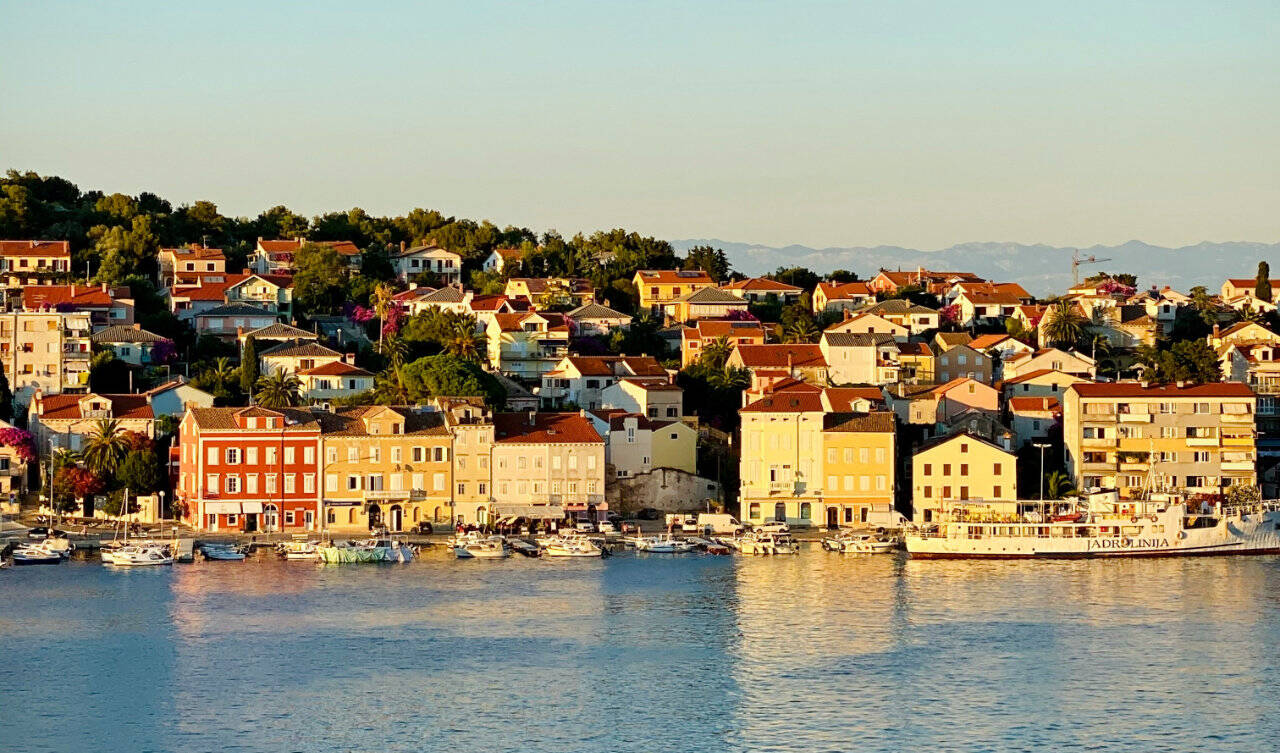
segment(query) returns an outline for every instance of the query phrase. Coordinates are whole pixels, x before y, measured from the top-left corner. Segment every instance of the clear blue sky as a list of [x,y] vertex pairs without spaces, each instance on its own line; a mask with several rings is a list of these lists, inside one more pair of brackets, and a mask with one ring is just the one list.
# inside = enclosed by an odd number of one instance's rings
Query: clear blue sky
[[710,237],[771,244],[944,246],[963,241],[998,240],[1078,245],[1138,239],[1170,245],[1210,240],[1280,241],[1280,2],[825,2],[239,2],[0,2],[0,165],[63,175],[83,186],[134,193],[149,189],[176,201],[213,200],[227,214],[250,214],[280,202],[306,214],[360,206],[373,213],[399,213],[416,206],[565,233],[620,226],[667,238]]

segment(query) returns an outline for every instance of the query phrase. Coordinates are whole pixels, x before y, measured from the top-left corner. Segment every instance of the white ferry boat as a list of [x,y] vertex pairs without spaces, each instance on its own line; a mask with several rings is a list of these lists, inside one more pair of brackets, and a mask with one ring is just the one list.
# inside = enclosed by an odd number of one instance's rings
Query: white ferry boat
[[1280,499],[1239,505],[1203,502],[1190,504],[1178,495],[1154,495],[1148,500],[1122,500],[1114,492],[1095,494],[1057,515],[1042,515],[1035,512],[1018,515],[1000,515],[980,505],[959,505],[947,511],[938,525],[906,532],[905,545],[912,558],[931,559],[988,558],[1057,558],[1191,556],[1280,553]]

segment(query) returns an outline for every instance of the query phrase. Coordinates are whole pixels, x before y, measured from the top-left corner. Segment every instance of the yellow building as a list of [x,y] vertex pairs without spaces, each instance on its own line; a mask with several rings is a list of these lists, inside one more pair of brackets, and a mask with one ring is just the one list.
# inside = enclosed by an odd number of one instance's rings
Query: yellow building
[[1063,395],[1064,440],[1067,468],[1079,487],[1118,488],[1122,494],[1131,495],[1146,487],[1149,474],[1157,487],[1206,494],[1220,494],[1233,485],[1257,485],[1255,423],[1257,396],[1246,384],[1224,383],[1143,386],[1139,383],[1073,384]]
[[921,448],[913,457],[913,520],[918,524],[933,522],[939,511],[963,502],[973,505],[987,504],[999,511],[1012,512],[1017,504],[1017,456],[1011,451],[966,433],[962,433],[940,439]]
[[675,304],[690,293],[715,286],[715,281],[703,270],[638,270],[632,280],[639,293],[639,306],[641,310],[661,311],[664,306]]
[[894,415],[886,411],[867,412],[867,402],[840,399],[847,391],[800,386],[771,393],[741,408],[740,520],[749,525],[780,519],[797,526],[881,525],[892,524],[894,477]]
[[338,532],[363,532],[382,525],[393,531],[410,530],[425,522],[446,526],[451,523],[452,437],[441,412],[424,412],[411,407],[364,406],[318,415],[322,423],[323,522],[327,530]]
[[441,411],[453,438],[453,514],[455,523],[488,523],[492,500],[492,478],[491,457],[494,440],[494,427],[491,414],[485,407],[481,398],[454,397],[450,398],[436,398],[434,402]]

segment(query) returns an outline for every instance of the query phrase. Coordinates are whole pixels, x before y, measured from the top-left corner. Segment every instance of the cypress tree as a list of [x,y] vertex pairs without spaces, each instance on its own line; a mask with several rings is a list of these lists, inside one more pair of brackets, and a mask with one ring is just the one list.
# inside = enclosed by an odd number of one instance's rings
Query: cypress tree
[[1265,261],[1259,261],[1255,290],[1255,297],[1266,302],[1272,302],[1273,295],[1269,278],[1269,264]]
[[241,374],[240,382],[242,391],[247,395],[252,396],[259,377],[259,366],[256,351],[256,345],[255,338],[251,335],[246,338],[241,357]]

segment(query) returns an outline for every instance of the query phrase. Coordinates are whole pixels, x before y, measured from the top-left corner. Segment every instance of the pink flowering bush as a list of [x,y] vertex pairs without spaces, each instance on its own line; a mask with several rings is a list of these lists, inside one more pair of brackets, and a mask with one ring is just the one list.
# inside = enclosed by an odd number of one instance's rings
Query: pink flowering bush
[[13,447],[18,458],[24,462],[34,461],[36,456],[34,438],[32,434],[24,430],[15,428],[0,429],[0,446]]
[[405,309],[399,302],[395,302],[387,309],[387,315],[382,328],[383,335],[388,336],[393,336],[398,333],[405,320]]
[[960,314],[960,307],[956,304],[952,304],[947,306],[942,307],[939,312],[942,323],[953,325],[958,322]]

